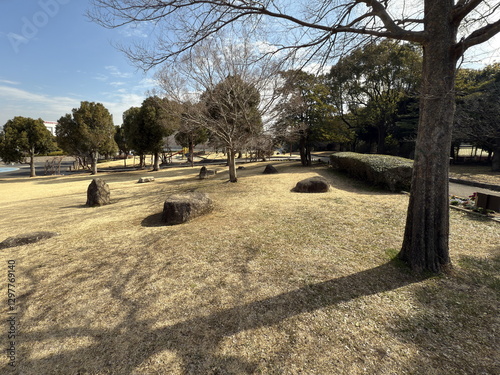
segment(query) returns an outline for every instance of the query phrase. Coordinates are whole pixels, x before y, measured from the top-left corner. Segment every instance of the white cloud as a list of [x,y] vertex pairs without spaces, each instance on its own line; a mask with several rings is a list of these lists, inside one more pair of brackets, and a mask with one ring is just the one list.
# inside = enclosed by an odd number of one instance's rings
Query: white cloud
[[146,26],[142,24],[132,25],[134,24],[127,24],[120,28],[119,29],[119,33],[126,37],[147,38],[149,35],[149,33]]
[[53,97],[30,92],[17,88],[0,85],[0,98],[3,104],[2,112],[0,114],[0,124],[4,124],[8,120],[16,116],[21,116],[35,118],[41,118],[47,121],[55,121],[65,114],[70,112],[73,108],[78,107],[80,100],[72,97],[55,96]]
[[[140,106],[151,90],[158,86],[156,80],[147,77],[137,80],[110,80],[108,76],[101,74],[93,78],[104,82],[109,89],[104,92],[96,93],[92,96],[75,93],[53,96],[45,94],[40,94],[38,89],[34,88],[23,89],[19,87],[13,87],[13,85],[23,85],[23,83],[0,78],[0,102],[2,106],[0,113],[0,126],[16,116],[21,116],[35,118],[41,118],[47,121],[56,121],[67,113],[71,113],[72,109],[80,107],[80,101],[85,100],[102,103],[111,113],[115,124],[121,124],[123,112],[133,106]],[[119,70],[112,66],[107,66],[107,70],[117,74],[121,74]]]
[[0,83],[3,83],[13,85],[19,85],[20,83],[15,81],[0,79]]
[[105,68],[113,77],[124,78],[130,78],[132,77],[132,73],[128,72],[121,72],[116,66],[110,65],[111,66],[106,66]]
[[107,81],[108,80],[108,76],[107,76],[103,74],[98,74],[94,76],[93,79],[103,82]]

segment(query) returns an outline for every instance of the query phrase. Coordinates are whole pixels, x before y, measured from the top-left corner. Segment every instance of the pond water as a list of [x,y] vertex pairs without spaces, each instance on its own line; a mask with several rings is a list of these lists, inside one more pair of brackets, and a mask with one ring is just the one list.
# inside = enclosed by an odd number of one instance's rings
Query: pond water
[[19,170],[19,168],[11,167],[0,167],[0,173],[10,172],[14,171]]

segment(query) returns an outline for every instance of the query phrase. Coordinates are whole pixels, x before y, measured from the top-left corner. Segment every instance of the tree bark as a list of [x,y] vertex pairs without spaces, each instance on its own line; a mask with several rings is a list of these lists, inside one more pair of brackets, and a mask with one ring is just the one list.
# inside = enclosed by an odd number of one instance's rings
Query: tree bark
[[93,175],[97,174],[97,163],[98,153],[96,152],[91,152],[90,156],[91,158],[91,174]]
[[34,164],[35,151],[33,149],[31,150],[30,151],[30,177],[36,177],[35,165]]
[[237,182],[237,177],[235,161],[236,152],[233,148],[228,148],[227,153],[228,162],[229,170],[229,178],[230,182]]
[[305,166],[310,166],[311,164],[311,160],[310,149],[309,149],[307,136],[304,131],[300,136],[299,145],[300,156],[302,165]]
[[190,154],[189,160],[192,168],[193,166],[194,168],[194,143],[191,139],[189,142],[189,156]]
[[500,171],[500,138],[496,140],[496,146],[493,152],[493,157],[491,158],[492,164],[492,171]]
[[423,55],[423,80],[420,105],[420,113],[413,171],[411,192],[404,238],[402,248],[399,257],[408,263],[413,270],[440,273],[451,266],[449,255],[449,154],[455,105],[455,95],[454,91],[456,59],[452,49],[456,39],[456,28],[449,20],[443,19],[443,15],[450,15],[453,1],[447,0],[441,1],[425,0],[426,18],[425,30],[432,36],[424,45]]
[[160,167],[160,157],[159,152],[155,152],[154,155],[153,171],[159,171]]

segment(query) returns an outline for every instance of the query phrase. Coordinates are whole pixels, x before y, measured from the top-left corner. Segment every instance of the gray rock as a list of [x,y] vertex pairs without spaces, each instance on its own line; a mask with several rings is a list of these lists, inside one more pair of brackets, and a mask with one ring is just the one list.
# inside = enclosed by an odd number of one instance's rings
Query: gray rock
[[9,237],[0,243],[0,249],[3,249],[13,247],[20,246],[33,243],[59,235],[58,233],[45,231],[41,231],[39,232],[33,232],[25,234]]
[[315,176],[298,182],[293,190],[296,192],[315,193],[325,192],[329,191],[330,187],[329,182],[324,178],[319,176]]
[[167,198],[164,204],[162,220],[166,225],[174,225],[183,223],[196,217],[210,213],[213,209],[213,202],[206,194],[199,192],[190,192],[188,193],[182,193],[173,195]]
[[275,174],[279,173],[273,165],[269,164],[264,168],[263,174]]
[[208,169],[204,166],[200,169],[199,175],[199,179],[204,179],[208,178],[217,174],[217,172],[216,170]]
[[147,177],[141,177],[138,181],[138,183],[144,183],[151,182],[155,181],[155,178],[151,176]]
[[91,207],[98,206],[106,205],[110,203],[110,190],[108,185],[103,179],[95,178],[91,183],[88,188],[87,193],[87,200],[86,205]]

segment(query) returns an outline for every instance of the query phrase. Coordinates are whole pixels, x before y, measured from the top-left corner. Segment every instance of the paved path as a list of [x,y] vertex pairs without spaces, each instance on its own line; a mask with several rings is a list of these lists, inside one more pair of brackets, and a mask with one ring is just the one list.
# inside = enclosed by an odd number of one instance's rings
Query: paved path
[[495,191],[487,189],[471,186],[466,185],[457,183],[450,182],[449,187],[450,195],[454,195],[458,197],[465,198],[469,197],[470,196],[475,192],[480,192],[486,194],[500,195],[500,192]]

